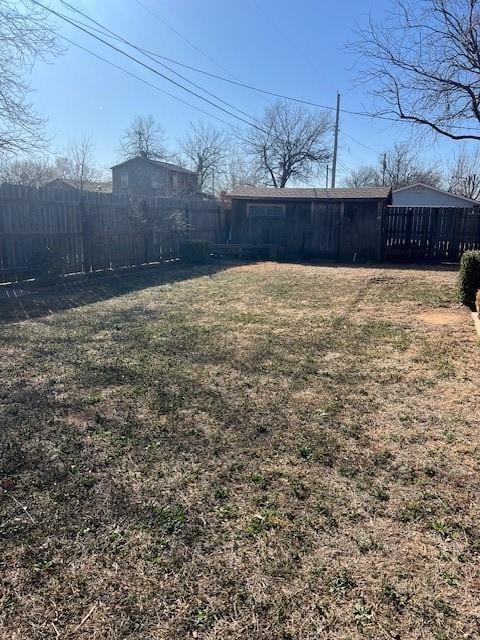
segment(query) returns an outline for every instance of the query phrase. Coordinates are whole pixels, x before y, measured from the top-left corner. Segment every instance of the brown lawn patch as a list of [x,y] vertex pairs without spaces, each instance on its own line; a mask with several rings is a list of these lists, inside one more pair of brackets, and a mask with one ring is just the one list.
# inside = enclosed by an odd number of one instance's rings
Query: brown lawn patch
[[463,325],[468,319],[468,312],[464,310],[460,311],[453,311],[446,309],[437,309],[433,310],[429,310],[419,313],[417,317],[424,322],[433,326],[454,325]]
[[[169,277],[140,273],[98,293],[93,281],[87,294],[78,293],[71,309],[60,300],[47,301],[54,314],[40,312],[21,322],[0,325],[0,481],[1,590],[0,637],[10,640],[78,639],[115,640],[246,639],[277,640],[455,640],[480,638],[480,445],[478,340],[455,301],[455,273],[438,270],[267,264],[171,271]],[[15,319],[30,317],[27,303]]]

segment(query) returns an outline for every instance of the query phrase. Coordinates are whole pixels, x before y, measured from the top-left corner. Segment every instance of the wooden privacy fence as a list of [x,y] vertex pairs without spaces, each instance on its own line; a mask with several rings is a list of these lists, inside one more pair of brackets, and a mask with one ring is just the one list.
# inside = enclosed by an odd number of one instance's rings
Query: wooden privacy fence
[[388,259],[445,259],[458,260],[464,251],[472,249],[480,249],[480,210],[458,208],[389,206],[385,208],[383,219],[383,258]]
[[127,199],[100,192],[80,192],[76,190],[39,189],[3,184],[0,188],[0,280],[4,282],[18,280],[32,275],[32,259],[38,248],[47,246],[59,249],[66,260],[66,273],[86,272],[158,262],[178,257],[180,239],[198,239],[219,242],[225,242],[224,217],[221,207],[216,201],[157,198],[133,202]]

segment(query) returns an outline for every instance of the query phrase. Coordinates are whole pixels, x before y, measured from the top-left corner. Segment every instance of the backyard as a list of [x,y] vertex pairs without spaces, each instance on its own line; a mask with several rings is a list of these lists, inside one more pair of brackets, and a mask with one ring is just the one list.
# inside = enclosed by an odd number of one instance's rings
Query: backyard
[[115,285],[98,280],[46,301],[3,305],[4,321],[0,324],[1,566],[0,637],[10,640],[78,639],[113,640],[251,639],[306,640],[398,639],[452,640],[480,638],[480,436],[478,343],[469,312],[456,303],[456,271],[444,269],[343,267],[270,263],[176,268],[122,276]]

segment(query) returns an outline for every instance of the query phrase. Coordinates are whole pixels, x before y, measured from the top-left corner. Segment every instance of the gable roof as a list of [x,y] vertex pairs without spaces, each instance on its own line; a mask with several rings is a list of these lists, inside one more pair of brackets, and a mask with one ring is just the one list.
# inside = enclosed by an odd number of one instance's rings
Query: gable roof
[[429,185],[419,182],[412,184],[393,190],[393,193],[396,193],[417,188],[422,187],[420,188],[431,190],[452,197],[460,199],[467,202],[472,205],[479,206],[480,202],[458,194],[451,192]]
[[187,169],[179,165],[163,161],[156,160],[145,158],[142,156],[135,156],[112,166],[111,169],[125,165],[134,161],[142,161],[146,163],[167,169],[173,171],[185,173],[195,175],[197,175],[197,172]]
[[61,178],[56,178],[44,184],[45,187],[63,186],[70,188],[79,190],[83,188],[84,191],[99,191],[108,193],[112,193],[112,183],[105,181],[92,181],[84,180],[84,181],[67,179]]
[[262,187],[242,186],[236,188],[226,195],[228,197],[242,199],[306,199],[310,200],[317,199],[376,199],[380,200],[387,199],[392,191],[389,187],[336,188],[280,188]]

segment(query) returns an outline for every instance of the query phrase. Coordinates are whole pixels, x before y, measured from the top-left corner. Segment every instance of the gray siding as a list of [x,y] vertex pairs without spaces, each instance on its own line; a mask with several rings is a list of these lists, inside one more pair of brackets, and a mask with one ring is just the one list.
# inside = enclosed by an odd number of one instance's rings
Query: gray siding
[[[177,171],[147,162],[139,158],[112,168],[113,194],[143,197],[183,197],[193,195],[197,192],[197,175],[181,171]],[[123,182],[122,176],[127,176],[127,183]]]
[[416,186],[397,191],[393,191],[392,202],[394,206],[415,206],[438,207],[450,207],[471,208],[473,205],[466,200],[460,198],[453,194],[444,193],[435,189],[429,189],[428,187]]

